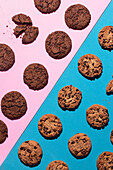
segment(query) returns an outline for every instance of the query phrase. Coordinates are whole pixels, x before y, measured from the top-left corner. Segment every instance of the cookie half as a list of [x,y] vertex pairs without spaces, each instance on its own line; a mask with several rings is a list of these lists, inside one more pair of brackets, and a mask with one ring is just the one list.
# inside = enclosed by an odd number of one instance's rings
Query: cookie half
[[60,107],[64,110],[74,110],[78,107],[80,103],[82,98],[82,94],[80,90],[78,88],[71,86],[73,85],[67,85],[69,86],[65,86],[59,91],[58,96],[58,103]]
[[47,69],[42,65],[38,63],[34,63],[29,65],[28,65],[25,70],[24,73],[23,77],[24,81],[24,82],[29,88],[34,90],[38,90],[42,89],[47,85],[49,76],[48,75]]
[[71,6],[66,10],[65,15],[65,22],[68,27],[75,30],[81,30],[86,28],[89,24],[91,19],[91,15],[90,12],[84,5],[80,4],[76,4]]
[[101,154],[99,156],[97,160],[97,169],[100,170],[109,170],[113,169],[113,152],[110,152],[106,151]]
[[13,29],[14,33],[14,34],[16,37],[17,38],[24,32],[26,32],[24,31],[28,28],[27,27],[26,25],[19,25],[14,28],[16,29]]
[[41,161],[42,157],[42,153],[43,155],[41,147],[38,142],[31,140],[29,140],[24,142],[20,145],[18,152],[18,156],[22,163],[24,163],[26,165],[31,167],[34,166],[38,165]]
[[104,128],[108,123],[109,121],[109,114],[107,108],[103,106],[98,104],[95,104],[93,105],[87,109],[86,113],[86,117],[87,121],[91,127],[98,129]]
[[10,69],[13,65],[15,62],[15,55],[13,51],[8,45],[4,44],[0,44],[0,71],[6,71]]
[[32,21],[30,17],[24,14],[20,13],[21,14],[18,14],[12,17],[12,20],[15,24],[20,25],[32,25]]
[[40,119],[38,123],[38,127],[39,131],[41,134],[43,136],[48,139],[52,139],[56,138],[61,134],[62,130],[62,124],[59,118],[56,116],[52,114],[46,114],[44,115],[40,118]]
[[102,64],[100,59],[96,56],[92,54],[88,54],[84,55],[79,59],[78,64],[78,69],[81,74],[85,77],[89,79],[94,80],[95,78],[99,78],[102,73]]
[[1,120],[0,121],[0,144],[4,142],[8,136],[8,129],[6,124]]
[[111,51],[112,49],[113,51],[113,26],[106,26],[104,27],[100,30],[100,31],[98,35],[98,40],[100,45],[103,49]]
[[49,34],[46,40],[45,45],[46,50],[50,57],[54,58],[55,59],[61,59],[67,56],[69,52],[70,52],[72,47],[72,43],[70,37],[67,35],[68,34],[62,31],[54,31],[56,32],[51,32],[53,33]]
[[113,80],[111,80],[108,84],[106,88],[106,93],[109,95],[113,94]]
[[61,0],[40,0],[42,1],[38,0],[34,0],[35,7],[42,13],[45,14],[49,14],[56,11],[59,7],[61,2]]
[[91,141],[90,139],[86,134],[82,133],[77,133],[77,134],[70,138],[68,142],[68,147],[72,155],[78,159],[83,158],[88,156],[91,150]]
[[16,91],[12,91],[8,93],[4,95],[4,96],[1,101],[1,108],[2,112],[4,115],[5,116],[10,119],[13,120],[19,119],[20,118],[25,115],[25,114],[27,110],[27,103],[23,95],[20,93]]
[[56,161],[51,161],[53,162],[49,163],[46,169],[47,170],[69,170],[68,166],[67,165],[64,161],[58,160],[54,160]]

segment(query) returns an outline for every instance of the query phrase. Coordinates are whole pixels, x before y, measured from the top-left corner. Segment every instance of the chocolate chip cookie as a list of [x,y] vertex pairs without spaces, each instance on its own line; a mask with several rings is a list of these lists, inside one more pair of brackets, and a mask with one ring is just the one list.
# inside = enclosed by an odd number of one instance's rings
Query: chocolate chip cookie
[[30,17],[24,14],[20,13],[21,14],[18,14],[12,17],[12,20],[15,24],[20,25],[32,25],[32,21]]
[[13,29],[14,33],[14,34],[16,37],[17,38],[24,32],[26,32],[24,31],[28,28],[27,27],[26,25],[19,25],[14,28],[16,29]]
[[25,114],[27,110],[27,104],[25,99],[23,95],[20,93],[16,91],[12,91],[8,93],[4,95],[4,96],[1,101],[1,108],[2,112],[4,115],[5,116],[10,119],[13,120],[15,120],[21,118],[24,114],[25,116]]
[[84,55],[79,59],[78,64],[78,69],[81,74],[88,79],[94,80],[95,78],[99,78],[101,76],[103,67],[102,66],[101,60],[96,56],[92,54],[88,54]]
[[0,121],[0,144],[4,142],[8,136],[8,129],[5,123],[1,120]]
[[70,38],[65,32],[61,31],[54,31],[56,32],[51,32],[53,33],[49,34],[46,40],[45,45],[46,50],[50,57],[54,58],[55,59],[61,59],[67,56],[69,52],[70,52],[72,47],[72,43]]
[[86,28],[89,24],[91,19],[91,15],[88,9],[83,5],[80,4],[76,4],[71,6],[66,10],[65,15],[65,21],[67,26],[72,29],[77,30],[81,30]]
[[107,108],[103,106],[98,104],[95,104],[93,105],[87,109],[86,113],[86,117],[87,121],[91,127],[98,129],[104,128],[108,123],[109,121],[109,116]]
[[112,49],[113,51],[113,26],[106,26],[104,27],[100,30],[100,31],[98,35],[98,40],[100,45],[103,49],[111,51]]
[[40,119],[38,123],[38,127],[39,131],[41,134],[43,136],[48,139],[52,139],[56,138],[61,134],[62,130],[62,124],[59,118],[56,116],[52,114],[46,114],[44,115],[40,118]]
[[110,136],[111,143],[113,144],[113,131],[112,129]]
[[68,142],[68,146],[70,151],[72,155],[78,159],[82,158],[87,157],[91,150],[91,141],[90,139],[86,134],[82,133],[77,133],[77,134],[70,138]]
[[99,156],[97,160],[97,169],[100,170],[109,170],[113,169],[113,152],[110,152],[106,151],[101,154]]
[[61,0],[34,0],[35,7],[42,13],[45,14],[49,14],[56,11],[59,7],[61,2]]
[[69,170],[69,169],[66,163],[60,160],[54,160],[56,161],[51,161],[53,162],[49,163],[46,169],[47,170]]
[[58,103],[60,107],[64,110],[74,110],[78,107],[80,103],[82,98],[82,94],[80,90],[78,88],[71,86],[73,85],[67,85],[69,86],[65,86],[59,91],[58,96]]
[[4,44],[0,44],[0,71],[6,71],[10,69],[13,65],[15,62],[15,55],[13,51],[8,45]]
[[106,93],[109,95],[113,94],[113,80],[111,80],[108,84],[106,88]]
[[29,140],[24,142],[20,145],[18,152],[18,156],[22,163],[24,163],[26,165],[31,167],[34,166],[38,165],[41,161],[42,157],[42,153],[43,155],[41,147],[38,142],[31,140]]
[[42,89],[47,85],[49,76],[48,77],[48,73],[45,67],[42,65],[38,63],[34,63],[29,65],[28,65],[25,70],[24,73],[23,77],[24,81],[24,83],[28,85],[29,88],[34,90],[38,90]]

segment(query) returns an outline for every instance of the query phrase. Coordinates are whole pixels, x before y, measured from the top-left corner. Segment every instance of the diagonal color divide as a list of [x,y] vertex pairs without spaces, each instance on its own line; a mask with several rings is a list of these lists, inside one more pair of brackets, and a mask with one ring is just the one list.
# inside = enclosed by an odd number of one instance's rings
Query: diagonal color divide
[[[22,119],[12,121],[8,119],[3,115],[0,110],[0,119],[6,123],[8,127],[8,137],[4,143],[0,145],[0,165],[1,165],[17,141],[35,114],[46,98],[49,93],[68,65],[92,29],[110,2],[112,0],[96,0],[92,2],[91,0],[75,0],[77,1],[72,0],[68,1],[69,0],[61,0],[61,4],[58,10],[54,13],[46,15],[39,12],[35,7],[33,1],[29,0],[21,0],[17,1],[13,0],[8,1],[6,0],[0,0],[0,24],[1,22],[0,31],[0,43],[4,43],[8,45],[13,49],[15,53],[16,61],[13,67],[9,71],[5,72],[0,72],[0,101],[4,95],[9,91],[16,90],[22,93],[27,100],[28,108],[26,115],[21,118]],[[48,56],[45,50],[45,40],[49,33],[59,30],[64,31],[71,37],[72,41],[72,49],[68,56],[65,58],[57,61]],[[24,13],[30,16],[33,22],[33,25],[39,27],[39,35],[36,41],[29,45],[22,45],[21,39],[16,39],[12,33],[15,25],[11,20],[12,16],[19,13]],[[78,3],[86,6],[90,10],[92,18],[91,22],[87,28],[81,31],[77,31],[69,29],[66,25],[64,19],[64,15],[65,11],[69,6],[74,4],[78,4]],[[47,69],[49,73],[49,81],[47,86],[43,89],[39,91],[35,91],[31,90],[24,84],[23,79],[23,72],[28,64],[36,62],[43,64]]]

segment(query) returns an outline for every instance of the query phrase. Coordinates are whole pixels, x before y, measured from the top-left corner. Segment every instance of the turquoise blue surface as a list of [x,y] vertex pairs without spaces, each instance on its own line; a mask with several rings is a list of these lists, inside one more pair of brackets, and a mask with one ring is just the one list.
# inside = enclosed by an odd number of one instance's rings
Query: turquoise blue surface
[[[98,42],[98,34],[101,28],[107,25],[113,25],[113,3],[112,1],[106,10],[99,20],[96,25],[87,38],[65,71],[39,110],[12,150],[0,168],[0,170],[21,170],[25,169],[25,170],[29,169],[46,170],[47,165],[54,160],[61,160],[67,163],[70,170],[96,170],[96,162],[99,155],[104,151],[109,151],[113,152],[113,146],[110,142],[110,134],[113,127],[113,96],[106,96],[106,87],[108,83],[112,78],[113,72],[113,51],[111,52],[101,49]],[[17,154],[19,146],[26,140],[36,140],[41,146],[43,151],[43,155],[42,160],[39,166],[31,168],[27,167],[21,163]],[[81,75],[78,71],[77,66],[78,61],[81,56],[88,53],[95,54],[100,58],[103,64],[103,72],[100,78],[96,80],[92,81],[88,80]],[[80,89],[82,93],[83,98],[81,103],[77,110],[73,111],[63,111],[58,105],[57,100],[57,96],[59,91],[62,87],[71,84]],[[39,132],[37,125],[39,120],[41,116],[48,113],[52,113],[58,116],[61,121],[63,126],[63,130],[61,134],[57,139],[53,140],[47,140],[42,137]],[[78,160],[71,155],[68,149],[68,139],[77,133],[86,133],[90,137],[92,144],[92,148],[90,154],[85,159]],[[103,105],[108,108],[109,114],[109,121],[108,126],[101,130],[94,129],[89,126],[86,120],[86,112],[87,108],[94,104],[98,104]]]

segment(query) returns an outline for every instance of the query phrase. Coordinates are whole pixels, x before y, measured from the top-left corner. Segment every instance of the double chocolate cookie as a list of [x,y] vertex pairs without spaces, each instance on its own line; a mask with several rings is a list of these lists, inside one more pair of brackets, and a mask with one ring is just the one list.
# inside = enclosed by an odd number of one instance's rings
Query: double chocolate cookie
[[59,118],[56,116],[52,114],[45,114],[47,115],[43,115],[40,119],[38,123],[38,127],[39,131],[41,134],[43,136],[48,139],[52,139],[56,138],[61,134],[62,130],[62,124]]
[[0,144],[4,142],[8,136],[8,129],[6,124],[1,120],[0,121]]
[[99,78],[102,73],[102,64],[100,59],[96,56],[92,54],[88,54],[84,55],[79,59],[78,64],[78,69],[81,74],[85,77],[89,79],[94,80],[95,78]]
[[46,38],[45,46],[46,50],[49,55],[50,56],[55,59],[61,59],[67,56],[69,52],[70,52],[72,47],[72,43],[70,38],[65,32],[61,31],[56,31],[48,35],[47,40]]
[[38,165],[40,163],[42,156],[42,151],[41,147],[38,142],[31,140],[27,141],[26,141],[21,144],[18,151],[18,156],[22,163],[24,163],[26,165],[31,167],[34,166]]
[[10,69],[13,65],[15,62],[15,55],[13,51],[8,45],[4,44],[0,44],[0,71],[6,71]]
[[30,17],[24,14],[20,13],[21,14],[18,14],[12,17],[12,20],[15,24],[20,25],[32,25],[32,21]]
[[93,105],[87,109],[86,113],[86,117],[87,121],[91,127],[98,129],[104,128],[108,123],[109,121],[109,116],[107,108],[101,105],[95,104]]
[[60,160],[54,160],[56,161],[51,161],[53,162],[49,163],[46,169],[47,170],[69,170],[69,169],[66,163]]
[[69,86],[65,86],[59,91],[58,96],[58,103],[60,107],[64,110],[74,110],[78,107],[80,103],[82,98],[82,94],[80,90],[78,88],[71,86],[73,85],[67,85]]
[[89,25],[91,19],[91,15],[88,9],[83,5],[79,4],[76,4],[71,6],[66,10],[65,15],[65,21],[67,26],[72,29],[77,30],[81,30],[85,28]]
[[8,93],[2,98],[1,103],[1,108],[2,112],[4,115],[5,116],[10,119],[13,120],[21,118],[24,114],[25,116],[25,114],[27,110],[27,104],[25,99],[23,95],[20,93],[16,91],[12,91]]
[[109,95],[113,94],[113,80],[111,80],[108,84],[106,88],[106,93]]
[[29,88],[35,90],[39,90],[43,88],[47,85],[49,76],[48,77],[48,73],[45,67],[42,65],[38,63],[34,63],[29,65],[28,65],[25,70],[24,73],[23,77],[24,81],[24,83],[28,85]]
[[85,134],[83,133],[79,133],[75,135],[69,139],[68,144],[69,149],[72,155],[78,159],[82,158],[87,157],[91,150],[91,142],[90,138]]

